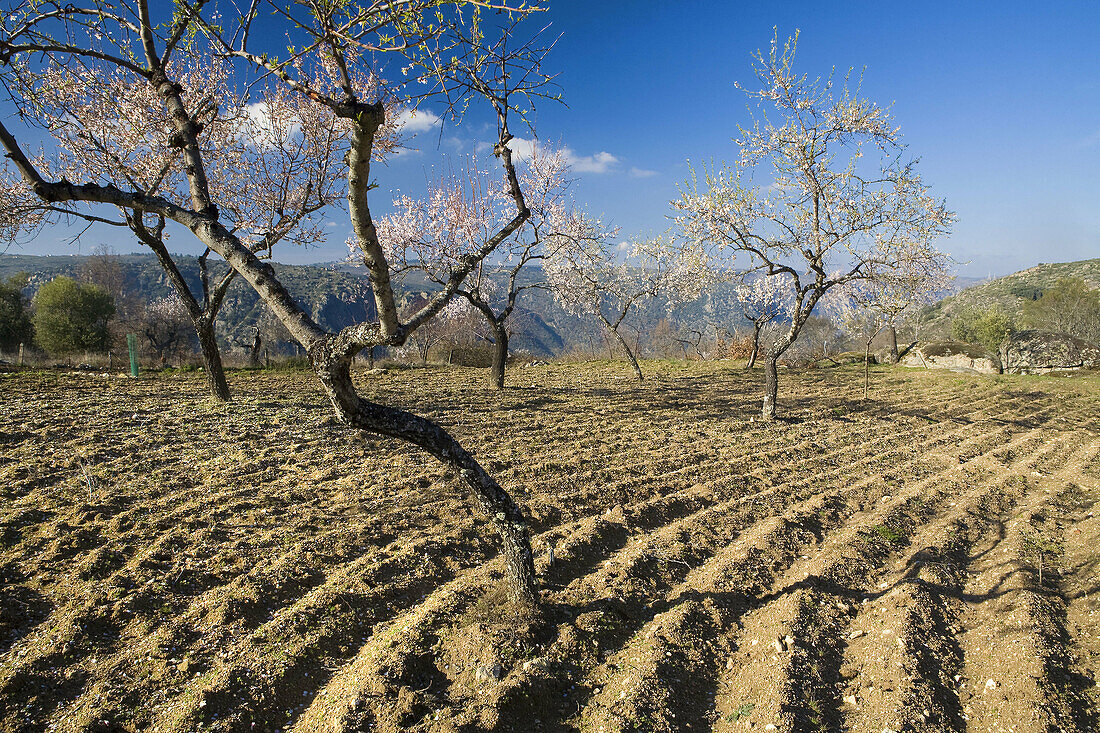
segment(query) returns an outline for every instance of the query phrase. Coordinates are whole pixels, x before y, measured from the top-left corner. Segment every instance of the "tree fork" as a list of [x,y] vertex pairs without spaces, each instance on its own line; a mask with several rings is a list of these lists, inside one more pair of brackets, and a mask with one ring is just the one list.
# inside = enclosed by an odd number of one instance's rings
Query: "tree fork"
[[356,393],[350,375],[351,358],[334,356],[327,344],[321,343],[310,350],[310,357],[317,375],[329,396],[338,417],[346,423],[359,429],[400,439],[415,444],[458,473],[471,489],[476,503],[499,534],[501,551],[504,557],[508,593],[512,601],[522,606],[533,607],[538,606],[538,593],[528,526],[522,510],[511,497],[484,469],[456,439],[440,426],[427,419],[402,410],[366,401]]

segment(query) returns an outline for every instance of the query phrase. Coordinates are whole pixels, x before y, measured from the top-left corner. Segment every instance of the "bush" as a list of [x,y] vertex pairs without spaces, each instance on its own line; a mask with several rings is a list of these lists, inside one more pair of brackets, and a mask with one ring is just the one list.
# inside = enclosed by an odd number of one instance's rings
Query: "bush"
[[15,350],[21,342],[29,344],[33,336],[33,326],[22,290],[28,280],[24,273],[11,278],[5,283],[0,283],[0,349],[9,350]]
[[1010,294],[1023,300],[1032,301],[1040,300],[1044,293],[1043,289],[1037,286],[1020,283],[1012,286],[1009,290]]
[[58,277],[40,287],[33,301],[35,309],[33,319],[37,340],[40,346],[52,354],[68,354],[84,351],[104,351],[109,343],[108,320],[116,313],[112,296],[105,289],[89,284],[81,284],[68,277]]
[[1092,343],[1100,343],[1100,292],[1089,287],[1088,283],[1079,278],[1064,278],[1059,280],[1038,299],[1024,304],[1023,315],[1029,326],[1042,331],[1067,334]]
[[451,365],[471,367],[488,367],[492,365],[493,359],[493,346],[488,344],[473,344],[456,347],[448,351]]
[[738,360],[747,360],[751,355],[753,344],[753,337],[751,332],[746,333],[738,333],[731,336],[729,340],[722,343],[723,350],[720,357]]
[[993,353],[997,353],[1004,341],[1016,331],[1014,319],[1000,307],[993,306],[981,311],[974,309],[964,311],[955,316],[951,324],[951,335],[955,340],[982,346]]
[[266,369],[274,371],[312,371],[312,366],[308,357],[304,356],[289,356],[285,358],[273,360],[269,363]]

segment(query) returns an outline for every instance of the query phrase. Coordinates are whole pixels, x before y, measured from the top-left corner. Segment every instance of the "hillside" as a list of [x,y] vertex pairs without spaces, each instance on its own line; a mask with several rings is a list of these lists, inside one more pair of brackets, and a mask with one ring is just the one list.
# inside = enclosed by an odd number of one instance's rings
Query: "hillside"
[[[290,293],[301,303],[307,304],[312,317],[326,329],[336,330],[359,320],[373,317],[374,306],[368,283],[361,278],[320,267],[276,264],[275,270]],[[243,281],[238,279],[230,286],[217,322],[217,335],[224,348],[250,343],[255,327],[270,325],[262,321],[265,310],[256,293]],[[77,276],[91,258],[87,256],[41,256],[6,254],[0,257],[0,279],[5,279],[19,272],[28,272],[31,276],[27,291],[29,296],[42,284],[58,276]],[[116,256],[129,292],[137,301],[148,302],[170,295],[170,287],[167,277],[152,254],[127,254]],[[174,255],[194,294],[201,293],[197,257]],[[212,281],[225,272],[225,263],[217,262],[210,265]]]
[[1061,278],[1080,278],[1095,288],[1100,288],[1100,258],[1064,263],[1041,263],[1035,266],[1018,272],[969,287],[936,303],[928,312],[925,328],[928,335],[945,334],[949,331],[951,319],[957,314],[969,309],[983,310],[995,304],[1016,317],[1021,315],[1023,302],[1036,299]]
[[[340,262],[305,266],[274,263],[277,274],[295,299],[307,306],[313,318],[330,332],[374,316],[374,302],[364,269]],[[556,356],[575,348],[601,352],[608,344],[598,320],[575,316],[561,307],[549,291],[537,288],[524,291],[512,320],[511,350],[541,357]],[[269,316],[255,292],[240,279],[231,286],[217,323],[217,335],[224,349],[244,348],[251,343],[255,327],[261,327],[265,343],[277,350],[292,350],[288,338],[273,317]],[[684,326],[712,322],[734,330],[743,323],[740,313],[729,308],[736,301],[727,295],[712,299],[705,296],[682,306],[670,317],[661,304],[648,302],[630,319],[639,333],[648,335],[664,317]],[[38,286],[60,275],[78,276],[91,258],[87,256],[42,256],[7,254],[0,256],[0,280],[22,271],[32,274],[26,293],[31,296]],[[171,293],[167,278],[152,254],[116,255],[132,297],[142,302],[150,302]],[[197,258],[177,254],[176,259],[195,293],[200,292]],[[409,293],[430,292],[437,287],[412,273],[395,286]],[[224,272],[224,263],[211,263],[212,278]],[[540,278],[538,270],[532,270],[527,277]]]
[[[374,318],[375,311],[369,283],[363,270],[342,262],[303,266],[274,263],[280,279],[298,302],[306,304],[314,320],[327,330],[334,331],[356,322]],[[579,344],[601,343],[600,331],[596,322],[575,317],[560,307],[549,292],[537,289],[524,292],[513,320],[516,332],[511,341],[512,350],[544,357],[560,354]],[[217,322],[217,335],[223,348],[244,347],[251,343],[255,327],[260,327],[268,344],[277,350],[290,348],[273,316],[265,317],[266,310],[254,291],[239,279],[230,288]],[[31,274],[26,294],[31,297],[40,285],[58,276],[77,277],[92,258],[84,255],[48,256],[5,254],[0,257],[0,279],[6,279],[20,272]],[[141,302],[148,302],[170,295],[168,279],[152,254],[118,254],[116,259],[132,297]],[[176,259],[193,292],[200,293],[197,257],[176,255]],[[402,286],[406,292],[428,292],[435,287],[411,275]],[[656,311],[643,317],[643,328],[648,328],[662,316]],[[224,273],[224,263],[211,263],[212,280]]]

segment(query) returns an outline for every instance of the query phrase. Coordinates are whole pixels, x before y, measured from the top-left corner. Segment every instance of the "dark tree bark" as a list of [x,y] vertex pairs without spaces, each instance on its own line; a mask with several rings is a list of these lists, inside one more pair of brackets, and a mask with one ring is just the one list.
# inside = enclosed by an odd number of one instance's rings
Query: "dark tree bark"
[[262,341],[259,328],[257,327],[254,332],[252,344],[250,348],[249,359],[250,366],[257,367],[260,365],[260,352],[262,345]]
[[415,444],[443,463],[455,470],[472,491],[473,497],[500,537],[511,599],[518,604],[534,605],[538,603],[533,558],[526,520],[520,508],[509,495],[459,443],[439,425],[411,413],[366,401],[355,392],[350,375],[351,359],[333,355],[326,344],[320,344],[310,351],[316,372],[340,419],[357,428],[397,438]]
[[503,390],[505,382],[505,373],[509,347],[507,330],[502,323],[491,322],[494,340],[493,349],[493,359],[490,374],[490,384],[494,389]]
[[201,351],[207,383],[211,393],[215,398],[223,402],[228,402],[231,397],[215,335],[213,319],[201,318],[193,321]]
[[797,287],[795,302],[793,309],[794,317],[785,335],[769,344],[765,351],[765,394],[761,413],[764,420],[769,421],[775,419],[778,388],[777,360],[793,344],[812,313],[814,307],[826,290],[822,285],[824,273],[818,271],[818,282],[814,285],[804,287],[800,285],[797,274],[793,275]]
[[759,339],[762,328],[762,324],[758,323],[754,323],[753,341],[752,348],[746,369],[751,370],[754,366],[758,356],[759,348]]
[[764,362],[765,380],[765,392],[762,411],[762,415],[765,420],[773,420],[776,415],[776,407],[778,387],[777,361],[779,355],[770,351],[765,354]]

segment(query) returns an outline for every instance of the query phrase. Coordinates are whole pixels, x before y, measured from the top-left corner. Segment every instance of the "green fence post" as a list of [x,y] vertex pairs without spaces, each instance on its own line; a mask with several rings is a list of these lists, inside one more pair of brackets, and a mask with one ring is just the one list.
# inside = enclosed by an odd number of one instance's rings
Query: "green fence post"
[[130,360],[130,373],[132,377],[138,377],[139,371],[136,338],[134,334],[127,334],[127,342]]

